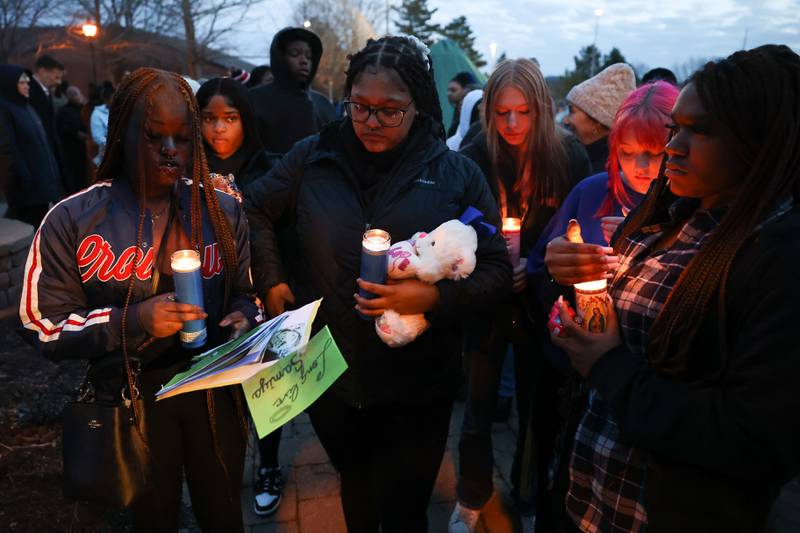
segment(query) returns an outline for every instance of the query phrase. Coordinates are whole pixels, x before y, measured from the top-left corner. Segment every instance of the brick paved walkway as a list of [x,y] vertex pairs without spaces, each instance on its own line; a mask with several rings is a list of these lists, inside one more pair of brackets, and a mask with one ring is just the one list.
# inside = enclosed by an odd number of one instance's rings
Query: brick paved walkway
[[[344,521],[339,498],[338,476],[314,433],[307,415],[302,414],[284,427],[279,457],[286,483],[282,502],[276,514],[265,519],[254,514],[252,489],[254,478],[253,450],[248,451],[242,500],[247,531],[255,533],[332,533],[345,532]],[[494,423],[493,434],[496,466],[495,473],[495,494],[482,516],[481,533],[507,533],[514,530],[511,506],[508,499],[510,471],[516,436],[516,415],[512,412],[509,423]],[[456,465],[458,435],[463,413],[464,403],[456,403],[451,421],[448,445],[440,470],[428,512],[430,532],[446,532],[448,519],[455,503]]]

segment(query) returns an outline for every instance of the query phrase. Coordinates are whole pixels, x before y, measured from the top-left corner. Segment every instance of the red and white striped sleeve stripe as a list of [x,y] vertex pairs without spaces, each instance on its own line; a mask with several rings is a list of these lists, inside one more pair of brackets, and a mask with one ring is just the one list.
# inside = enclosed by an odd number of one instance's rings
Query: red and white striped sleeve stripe
[[40,227],[35,234],[27,259],[24,273],[22,297],[20,303],[20,319],[25,328],[37,332],[40,342],[57,341],[62,331],[79,331],[87,327],[97,324],[105,323],[110,320],[111,308],[94,309],[84,316],[73,313],[63,320],[55,324],[41,314],[39,307],[38,282],[42,271],[42,261],[40,247],[41,228],[45,223],[51,212],[63,202],[84,194],[98,187],[111,187],[111,182],[106,181],[97,183],[58,202],[45,216]]

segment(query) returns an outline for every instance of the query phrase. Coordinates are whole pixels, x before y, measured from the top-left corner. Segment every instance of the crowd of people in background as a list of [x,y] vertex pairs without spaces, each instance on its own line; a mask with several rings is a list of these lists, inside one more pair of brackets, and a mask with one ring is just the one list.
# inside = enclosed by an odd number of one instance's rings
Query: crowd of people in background
[[[350,533],[426,532],[426,511],[446,445],[452,404],[460,394],[465,405],[459,443],[457,498],[448,533],[473,533],[494,490],[491,424],[515,403],[519,429],[511,475],[512,497],[525,532],[762,531],[780,486],[800,473],[800,424],[790,415],[800,408],[797,350],[791,334],[798,291],[800,160],[800,57],[786,46],[768,45],[707,64],[681,86],[668,69],[654,68],[639,80],[629,64],[616,63],[571,88],[562,102],[556,102],[535,59],[505,59],[482,86],[473,72],[458,72],[446,87],[454,118],[444,125],[430,52],[419,40],[401,35],[374,39],[352,56],[342,79],[346,97],[337,106],[312,88],[324,49],[318,36],[305,28],[286,28],[273,36],[269,64],[192,84],[177,74],[144,67],[83,91],[65,82],[66,68],[51,55],[41,55],[31,71],[17,65],[0,65],[0,169],[10,217],[39,227],[31,252],[42,259],[28,263],[36,309],[22,305],[21,317],[48,357],[90,359],[90,368],[116,391],[125,375],[109,371],[134,352],[147,412],[146,431],[156,470],[150,495],[133,505],[135,530],[177,530],[181,472],[185,472],[200,527],[208,531],[242,530],[240,490],[247,425],[238,392],[225,388],[156,403],[152,394],[193,356],[174,340],[182,321],[207,316],[212,343],[234,337],[268,318],[323,297],[314,328],[329,327],[350,368],[308,411],[316,433],[339,474],[345,522]],[[460,216],[467,207],[477,207],[497,232],[478,236],[476,270],[462,282],[372,284],[359,279],[359,252],[364,228],[385,228],[396,242]],[[101,235],[114,250],[152,248],[154,282],[131,275],[111,284],[88,278],[69,259],[89,232]],[[205,310],[173,301],[169,252],[200,243],[221,249],[222,273],[204,280]],[[277,511],[283,491],[279,429],[260,441],[253,510],[263,517]],[[383,345],[369,320],[386,309],[426,315],[432,328],[403,349]],[[573,284],[607,278],[610,311],[601,326],[588,332],[574,312]],[[521,259],[512,263],[502,233],[502,219],[519,219]],[[72,325],[56,334],[41,323]],[[375,300],[354,295],[359,289],[376,294]]]

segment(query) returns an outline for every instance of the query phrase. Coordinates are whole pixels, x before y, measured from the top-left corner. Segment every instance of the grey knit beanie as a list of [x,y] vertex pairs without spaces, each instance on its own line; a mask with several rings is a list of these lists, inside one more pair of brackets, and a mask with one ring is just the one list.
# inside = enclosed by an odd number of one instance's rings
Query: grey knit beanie
[[573,87],[566,96],[567,101],[575,105],[596,121],[608,128],[611,127],[615,114],[625,99],[636,87],[635,74],[632,68],[624,63],[616,63],[606,68],[596,75]]

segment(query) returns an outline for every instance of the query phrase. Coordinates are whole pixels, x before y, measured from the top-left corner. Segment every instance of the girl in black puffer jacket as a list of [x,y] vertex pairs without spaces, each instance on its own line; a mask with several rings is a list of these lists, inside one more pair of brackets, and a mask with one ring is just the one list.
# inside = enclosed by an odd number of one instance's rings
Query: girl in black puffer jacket
[[[319,135],[300,141],[274,169],[245,192],[245,206],[251,223],[256,286],[265,297],[271,315],[280,312],[287,303],[303,304],[324,296],[314,327],[329,326],[350,368],[309,411],[320,440],[341,475],[343,508],[349,531],[427,531],[426,510],[445,447],[453,398],[459,381],[460,323],[465,314],[490,306],[505,297],[511,287],[511,272],[501,234],[479,237],[476,269],[466,281],[442,281],[432,286],[412,279],[386,286],[358,282],[362,233],[369,227],[387,230],[394,241],[407,239],[418,231],[429,231],[446,221],[459,217],[468,206],[475,206],[497,227],[500,215],[478,166],[445,146],[430,54],[422,44],[405,37],[387,37],[370,43],[352,58],[347,75],[347,118],[328,125]],[[404,313],[426,313],[432,327],[411,344],[398,349],[388,348],[377,336],[372,322],[361,319],[357,313],[378,317],[385,308]],[[275,228],[289,223],[296,249],[284,270]],[[369,301],[353,296],[360,286],[380,297]]]

